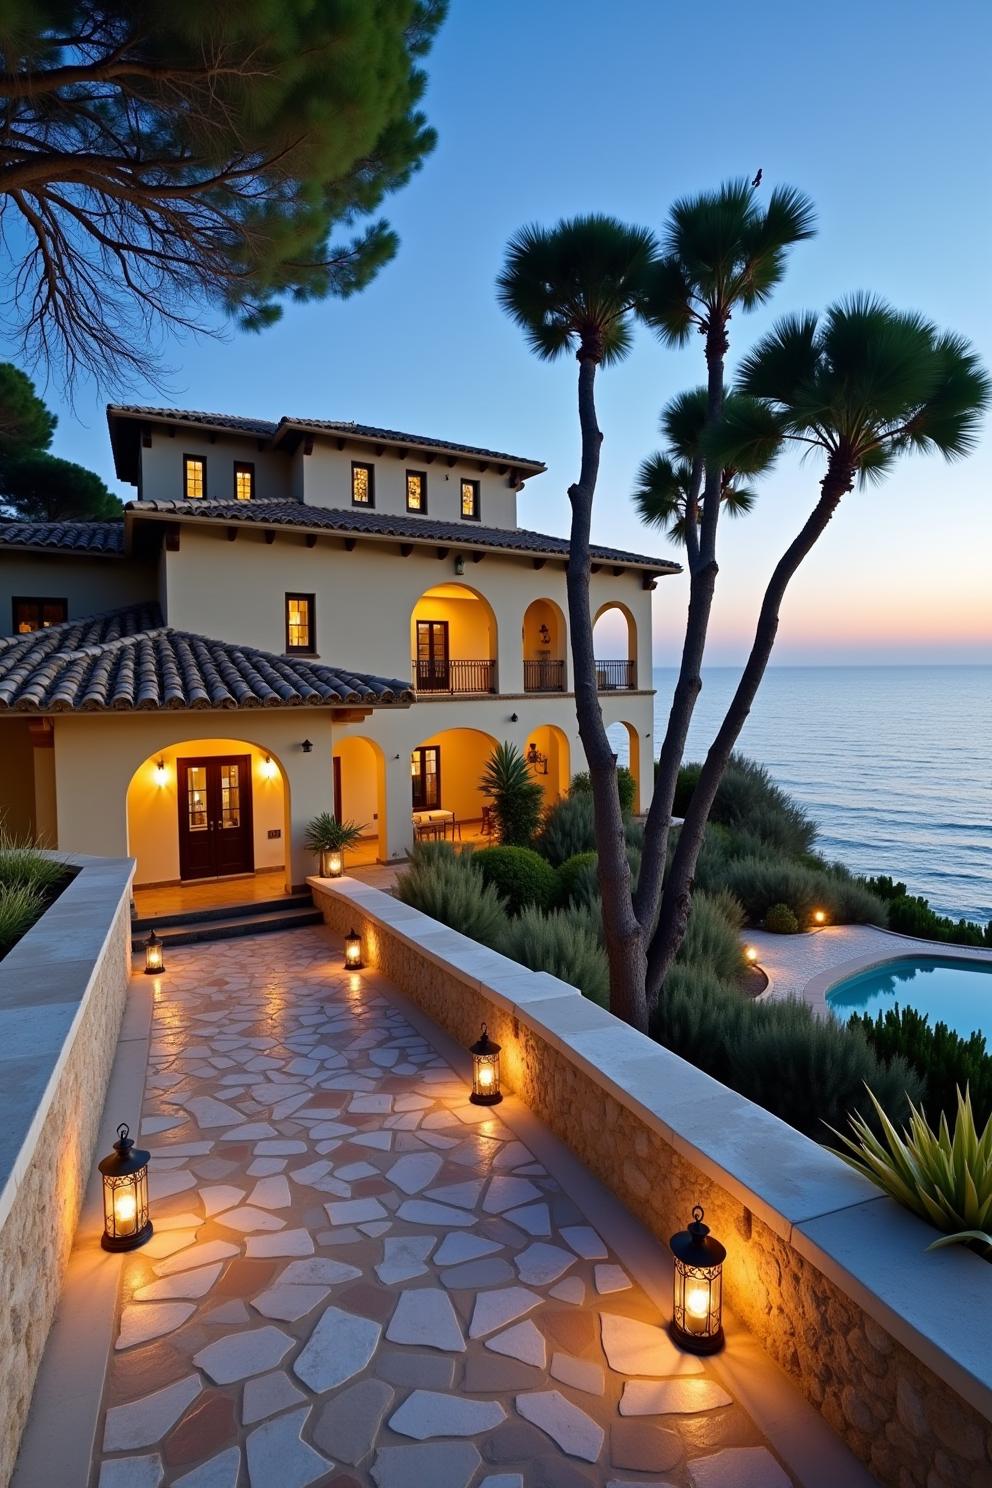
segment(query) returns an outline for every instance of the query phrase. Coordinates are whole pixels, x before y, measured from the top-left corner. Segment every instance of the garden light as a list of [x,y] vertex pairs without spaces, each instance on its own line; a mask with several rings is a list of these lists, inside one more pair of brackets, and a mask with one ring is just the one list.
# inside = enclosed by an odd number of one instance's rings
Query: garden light
[[325,861],[327,871],[325,876],[332,878],[338,878],[342,876],[343,868],[343,857],[341,851],[337,850],[332,850],[326,853]]
[[469,1101],[478,1105],[494,1105],[501,1102],[499,1057],[501,1046],[489,1038],[487,1025],[483,1023],[479,1040],[471,1046],[470,1051],[473,1057],[473,1088]]
[[824,925],[827,920],[827,915],[825,911],[821,909],[815,909],[813,913],[812,917],[815,924],[820,925]]
[[671,1237],[670,1246],[674,1261],[673,1316],[671,1330],[673,1340],[682,1348],[693,1353],[706,1354],[718,1351],[724,1344],[722,1321],[722,1268],[726,1255],[726,1248],[712,1237],[703,1220],[704,1209],[697,1205],[692,1212],[692,1220],[687,1229]]
[[355,971],[362,969],[364,964],[362,960],[362,947],[361,936],[352,928],[345,938],[345,965],[348,970]]
[[753,965],[757,963],[758,955],[758,951],[755,946],[749,944],[744,947],[743,952],[745,959],[749,965]]
[[114,1144],[113,1151],[98,1164],[103,1178],[104,1230],[101,1240],[103,1248],[112,1251],[131,1250],[145,1243],[153,1233],[148,1211],[148,1171],[149,1153],[135,1148],[126,1122],[118,1127],[118,1139]]
[[158,975],[165,971],[162,943],[153,928],[145,943],[145,974]]

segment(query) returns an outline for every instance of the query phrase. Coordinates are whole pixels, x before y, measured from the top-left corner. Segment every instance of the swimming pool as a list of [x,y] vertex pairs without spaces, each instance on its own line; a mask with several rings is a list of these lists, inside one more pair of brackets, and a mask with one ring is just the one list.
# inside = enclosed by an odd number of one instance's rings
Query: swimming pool
[[873,1017],[895,1006],[909,1006],[930,1017],[931,1026],[942,1020],[953,1030],[966,1037],[977,1029],[983,1033],[992,1049],[992,962],[963,960],[950,957],[906,957],[862,972],[835,985],[827,994],[827,1005],[844,1021],[855,1013],[868,1013]]

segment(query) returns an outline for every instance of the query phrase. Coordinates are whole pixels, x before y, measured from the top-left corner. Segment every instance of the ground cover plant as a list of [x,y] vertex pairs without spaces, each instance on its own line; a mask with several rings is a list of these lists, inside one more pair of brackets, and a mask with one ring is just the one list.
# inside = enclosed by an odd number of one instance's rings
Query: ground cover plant
[[992,946],[992,919],[983,925],[961,918],[956,920],[933,911],[926,897],[910,895],[904,882],[896,882],[890,876],[881,875],[866,880],[866,886],[886,903],[889,927],[893,930],[910,936],[966,946]]
[[30,844],[14,839],[0,829],[0,960],[4,957],[41,916],[62,890],[72,876],[62,861],[44,854]]

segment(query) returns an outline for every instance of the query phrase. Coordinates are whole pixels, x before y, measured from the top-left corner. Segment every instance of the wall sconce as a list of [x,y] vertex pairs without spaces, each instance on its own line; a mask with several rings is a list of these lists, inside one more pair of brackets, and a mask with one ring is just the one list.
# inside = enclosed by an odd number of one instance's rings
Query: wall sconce
[[165,970],[163,955],[163,945],[153,928],[145,943],[145,974],[154,975],[162,974]]
[[149,1218],[147,1172],[150,1153],[135,1148],[126,1122],[118,1127],[118,1140],[114,1143],[113,1152],[99,1162],[99,1170],[103,1177],[104,1227],[101,1243],[104,1249],[111,1251],[128,1251],[143,1244],[152,1236],[153,1228]]
[[518,714],[515,712],[509,715],[509,722],[514,723],[518,723]]
[[464,575],[465,568],[464,559],[462,555],[455,556],[454,565],[454,573],[458,576]]
[[345,939],[345,966],[350,971],[362,970],[364,966],[361,955],[362,949],[361,937],[352,927]]
[[812,917],[814,924],[821,926],[825,925],[827,921],[827,915],[825,911],[821,909],[817,909],[813,911]]
[[473,1057],[473,1088],[470,1097],[470,1103],[487,1106],[501,1103],[499,1056],[502,1047],[488,1037],[487,1024],[483,1023],[479,1040],[471,1046],[470,1051]]
[[300,747],[303,753],[308,754],[313,751],[313,743],[307,738],[301,742]]
[[701,1354],[715,1353],[725,1342],[722,1324],[722,1267],[727,1253],[725,1247],[710,1235],[709,1227],[703,1223],[704,1209],[698,1205],[692,1210],[692,1221],[686,1230],[672,1237],[670,1247],[674,1260],[674,1288],[671,1333],[674,1341],[686,1351]]
[[261,776],[265,779],[273,779],[277,772],[277,766],[268,753],[261,762],[259,768]]
[[160,758],[156,763],[154,767],[154,779],[157,786],[163,787],[168,783],[168,770],[166,765],[164,759]]
[[535,773],[548,775],[548,756],[537,749],[536,743],[531,742],[527,750],[526,759],[527,764],[534,769]]
[[549,645],[551,640],[551,633],[547,623],[542,623],[539,627],[539,637],[542,645]]

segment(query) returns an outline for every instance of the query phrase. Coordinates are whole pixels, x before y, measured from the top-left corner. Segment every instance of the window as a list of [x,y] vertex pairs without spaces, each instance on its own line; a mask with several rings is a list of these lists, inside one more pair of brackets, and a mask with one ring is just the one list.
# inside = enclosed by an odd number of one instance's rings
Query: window
[[185,454],[183,458],[184,470],[184,494],[187,499],[203,499],[206,495],[206,458]]
[[468,479],[461,479],[461,515],[463,519],[474,520],[480,520],[480,484],[478,480]]
[[412,807],[413,811],[439,809],[441,802],[441,766],[439,746],[425,746],[413,750],[411,759]]
[[67,599],[61,598],[15,597],[12,601],[12,629],[15,634],[27,634],[59,624],[67,620]]
[[370,507],[374,507],[374,467],[370,464],[358,462],[352,462],[352,504]]
[[285,599],[286,637],[286,652],[313,652],[315,648],[314,642],[315,628],[315,603],[313,594],[286,594]]
[[240,501],[251,501],[254,497],[255,475],[255,468],[253,463],[236,461],[233,468],[234,472],[234,499]]
[[425,472],[410,470],[406,470],[406,508],[408,512],[417,513],[427,513],[427,478]]

